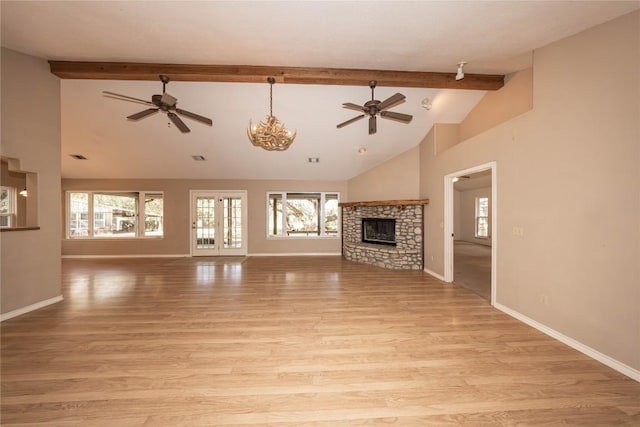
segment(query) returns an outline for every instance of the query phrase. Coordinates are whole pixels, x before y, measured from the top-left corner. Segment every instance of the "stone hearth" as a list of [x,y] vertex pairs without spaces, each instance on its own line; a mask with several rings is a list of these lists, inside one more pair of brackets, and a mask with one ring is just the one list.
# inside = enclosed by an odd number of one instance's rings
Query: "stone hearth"
[[[389,269],[400,269],[421,270],[423,266],[423,207],[429,200],[413,200],[353,202],[341,203],[342,211],[342,253],[344,258],[352,261],[374,265]],[[396,246],[367,243],[362,243],[362,218],[392,218],[396,220]]]

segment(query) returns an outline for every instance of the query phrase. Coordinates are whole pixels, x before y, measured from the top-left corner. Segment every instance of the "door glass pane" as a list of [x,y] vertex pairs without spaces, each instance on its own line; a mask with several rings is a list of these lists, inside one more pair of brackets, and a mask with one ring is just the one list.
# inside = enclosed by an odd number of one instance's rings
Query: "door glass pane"
[[224,219],[224,249],[238,249],[242,248],[242,198],[228,197],[224,199],[223,205]]
[[211,249],[215,247],[215,205],[216,201],[215,197],[196,197],[196,249]]
[[74,193],[69,194],[70,199],[68,233],[69,237],[88,237],[88,209],[89,207],[88,202],[89,200],[88,193]]

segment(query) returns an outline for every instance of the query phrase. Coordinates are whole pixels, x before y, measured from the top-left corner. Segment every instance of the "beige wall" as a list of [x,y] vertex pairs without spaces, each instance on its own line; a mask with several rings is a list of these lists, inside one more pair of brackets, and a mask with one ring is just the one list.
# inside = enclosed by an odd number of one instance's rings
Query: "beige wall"
[[348,181],[348,187],[349,201],[399,200],[414,199],[418,198],[419,192],[419,147],[417,146],[368,171]]
[[462,191],[455,191],[459,196],[459,205],[454,207],[454,214],[457,210],[460,216],[459,221],[458,228],[454,228],[455,239],[484,245],[491,246],[491,236],[492,232],[490,224],[489,227],[489,238],[475,238],[475,202],[477,197],[485,197],[489,198],[489,225],[491,222],[491,187],[486,187],[477,189]]
[[59,296],[61,292],[60,245],[61,234],[60,225],[60,115],[60,83],[58,78],[50,74],[47,61],[1,48],[1,131],[2,155],[20,160],[20,170],[38,173],[38,191],[30,192],[29,198],[36,197],[39,207],[34,220],[39,226],[40,230],[1,232],[1,313],[6,313]]
[[[537,50],[534,55],[534,109],[434,156],[433,131],[426,137],[420,147],[421,169],[421,196],[431,199],[425,211],[425,268],[443,274],[443,176],[496,160],[497,212],[498,226],[493,235],[497,251],[497,303],[538,322],[636,370],[640,370],[640,225],[640,100],[640,13],[635,12]],[[524,228],[523,238],[511,234],[513,226]]]
[[[64,200],[66,190],[164,191],[164,239],[111,239],[77,240],[66,239],[62,241],[62,254],[66,256],[109,255],[189,255],[190,248],[189,190],[247,190],[248,218],[248,254],[337,254],[341,252],[341,238],[275,239],[266,237],[266,195],[268,191],[331,191],[340,192],[342,200],[348,195],[345,181],[274,181],[216,180],[89,180],[66,179],[62,181],[62,204],[66,210]],[[66,212],[60,222],[62,230],[65,230]]]
[[460,124],[459,129],[459,140],[463,141],[505,122],[533,108],[533,69],[530,68],[505,76],[505,86],[497,91],[488,91],[480,101]]
[[447,150],[460,142],[460,124],[444,123],[435,123],[431,131],[434,133],[433,150],[433,155],[437,155]]

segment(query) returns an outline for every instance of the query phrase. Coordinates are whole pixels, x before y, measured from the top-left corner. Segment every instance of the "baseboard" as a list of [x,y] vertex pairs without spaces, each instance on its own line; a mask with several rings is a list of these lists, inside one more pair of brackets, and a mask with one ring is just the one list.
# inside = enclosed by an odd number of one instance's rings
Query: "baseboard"
[[494,307],[545,334],[594,359],[640,383],[640,371],[633,368],[598,351],[534,320],[497,302]]
[[40,308],[59,302],[63,300],[63,296],[59,294],[59,296],[35,303],[25,307],[11,311],[6,313],[0,314],[0,322],[10,319],[29,312],[34,311]]
[[288,256],[339,256],[343,255],[339,252],[335,253],[251,253],[246,256],[265,257]]
[[442,281],[445,281],[444,276],[441,275],[430,270],[426,268],[424,268],[423,271],[429,274]]
[[190,257],[190,254],[123,254],[119,255],[62,255],[62,259],[99,259],[132,258],[177,258]]

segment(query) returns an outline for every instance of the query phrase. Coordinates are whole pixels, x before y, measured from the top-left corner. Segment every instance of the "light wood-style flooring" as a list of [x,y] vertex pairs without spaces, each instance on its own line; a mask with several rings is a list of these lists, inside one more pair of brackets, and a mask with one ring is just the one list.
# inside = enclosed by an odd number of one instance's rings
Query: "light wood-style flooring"
[[454,241],[454,284],[467,288],[489,301],[491,300],[491,247],[474,243],[462,241]]
[[153,259],[63,260],[63,302],[2,322],[1,421],[2,426],[258,426],[281,427],[417,426],[640,425],[640,384],[492,308],[484,299],[465,289],[441,282],[420,271],[391,271],[350,262],[337,257],[254,257],[219,259]]

